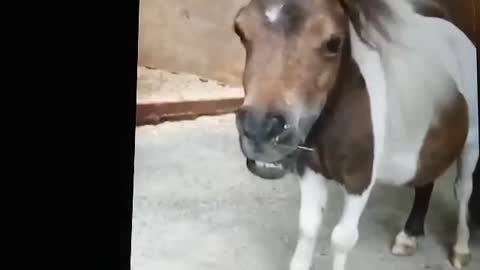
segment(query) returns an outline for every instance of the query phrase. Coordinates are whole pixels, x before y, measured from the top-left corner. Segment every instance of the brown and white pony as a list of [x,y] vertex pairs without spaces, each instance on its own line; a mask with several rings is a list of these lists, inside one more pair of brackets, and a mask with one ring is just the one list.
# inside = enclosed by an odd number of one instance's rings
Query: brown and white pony
[[263,178],[277,179],[291,171],[300,177],[301,204],[299,216],[299,236],[296,248],[290,263],[290,270],[307,270],[311,267],[315,244],[327,198],[326,181],[334,180],[343,186],[345,195],[343,215],[330,236],[333,249],[333,270],[344,270],[348,254],[358,240],[358,223],[375,183],[381,183],[399,186],[406,185],[415,188],[415,197],[411,211],[404,228],[396,237],[392,252],[397,255],[410,255],[416,249],[418,237],[424,234],[424,222],[435,180],[455,163],[458,169],[455,192],[458,203],[458,228],[451,261],[456,268],[466,267],[470,259],[468,217],[468,203],[472,188],[472,176],[479,154],[476,49],[474,13],[479,11],[479,5],[473,0],[253,0],[235,16],[235,29],[246,49],[246,59],[243,82],[245,93],[245,100],[236,117],[241,149],[247,160],[247,166],[252,173]]

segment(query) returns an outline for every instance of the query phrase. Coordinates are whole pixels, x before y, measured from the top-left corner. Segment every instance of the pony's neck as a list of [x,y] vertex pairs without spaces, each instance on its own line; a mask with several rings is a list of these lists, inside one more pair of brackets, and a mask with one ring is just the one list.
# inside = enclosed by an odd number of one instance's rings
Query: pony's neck
[[337,73],[337,77],[333,88],[329,92],[324,106],[321,113],[316,121],[316,127],[318,128],[323,124],[327,123],[332,114],[339,110],[347,110],[349,109],[344,107],[347,99],[352,94],[359,91],[365,91],[366,95],[366,87],[364,79],[357,64],[353,58],[351,52],[351,42],[349,38],[346,38],[342,49],[339,69]]

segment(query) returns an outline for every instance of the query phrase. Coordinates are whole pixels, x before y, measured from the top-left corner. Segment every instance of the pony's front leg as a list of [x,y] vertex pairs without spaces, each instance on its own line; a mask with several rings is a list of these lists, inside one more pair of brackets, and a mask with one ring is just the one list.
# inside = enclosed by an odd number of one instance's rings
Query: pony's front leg
[[362,194],[358,195],[349,193],[345,190],[345,197],[343,213],[339,222],[334,229],[331,236],[331,241],[333,248],[334,255],[333,262],[333,270],[344,270],[346,263],[348,254],[352,248],[356,245],[358,238],[358,226],[359,220],[369,198],[372,184],[370,187],[365,190]]
[[293,256],[290,263],[290,270],[308,270],[311,266],[317,237],[319,229],[322,223],[323,214],[327,199],[327,192],[326,179],[322,176],[307,168],[301,177],[300,182],[301,202],[299,216],[299,233],[297,245]]

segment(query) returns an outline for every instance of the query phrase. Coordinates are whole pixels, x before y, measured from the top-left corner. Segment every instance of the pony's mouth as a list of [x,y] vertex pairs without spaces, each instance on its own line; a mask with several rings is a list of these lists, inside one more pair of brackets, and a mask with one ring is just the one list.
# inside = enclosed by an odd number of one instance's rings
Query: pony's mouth
[[281,178],[285,176],[289,172],[293,169],[295,162],[293,155],[290,155],[282,159],[274,162],[270,162],[258,161],[247,158],[246,163],[248,170],[253,174],[261,178],[269,180],[276,180]]
[[270,142],[259,143],[249,139],[241,135],[239,137],[241,151],[246,159],[246,166],[251,173],[263,179],[274,180],[284,177],[286,174],[295,170],[296,162],[299,153],[305,151],[314,151],[314,149],[303,145],[302,142],[298,136],[288,136],[286,140],[274,139]]

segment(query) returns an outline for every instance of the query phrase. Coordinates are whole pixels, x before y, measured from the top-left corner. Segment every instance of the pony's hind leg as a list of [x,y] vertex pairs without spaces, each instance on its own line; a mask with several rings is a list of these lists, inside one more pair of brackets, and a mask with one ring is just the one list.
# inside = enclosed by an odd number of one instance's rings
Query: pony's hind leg
[[404,256],[408,256],[413,255],[417,247],[417,238],[424,235],[424,228],[425,220],[429,205],[430,199],[434,185],[433,181],[432,183],[419,187],[415,187],[415,198],[409,215],[403,230],[396,236],[392,251],[393,255]]
[[477,164],[474,171],[473,176],[473,184],[472,193],[469,204],[469,211],[470,221],[476,228],[480,228],[480,212],[478,208],[480,204],[480,163],[478,159],[477,160]]
[[475,139],[472,140],[472,131],[468,137],[463,151],[461,156],[457,162],[458,166],[458,176],[455,182],[455,196],[458,202],[458,215],[457,226],[456,241],[453,248],[452,263],[458,269],[465,267],[469,264],[471,255],[470,254],[469,243],[470,233],[468,225],[468,205],[472,192],[473,178],[473,174],[478,157],[478,141]]

